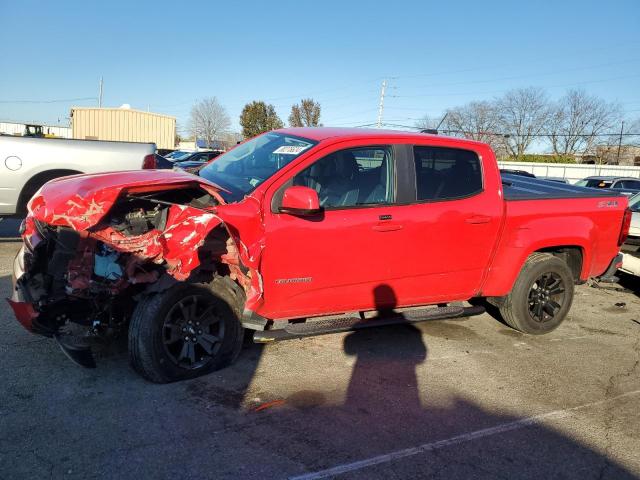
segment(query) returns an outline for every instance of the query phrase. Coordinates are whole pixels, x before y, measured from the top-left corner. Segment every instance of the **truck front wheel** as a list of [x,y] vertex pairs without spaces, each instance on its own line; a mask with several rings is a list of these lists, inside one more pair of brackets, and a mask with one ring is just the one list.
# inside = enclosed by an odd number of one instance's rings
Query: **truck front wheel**
[[511,292],[499,308],[502,317],[507,324],[515,329],[527,334],[545,334],[557,328],[565,318],[571,306],[574,293],[574,284],[571,270],[565,262],[549,253],[536,252],[528,257],[517,279]]
[[240,309],[232,290],[221,282],[214,282],[210,285],[177,284],[167,290],[143,297],[134,310],[129,327],[129,355],[132,366],[144,377],[156,383],[165,383],[199,376],[229,365],[236,359],[242,346],[244,332],[240,322]]

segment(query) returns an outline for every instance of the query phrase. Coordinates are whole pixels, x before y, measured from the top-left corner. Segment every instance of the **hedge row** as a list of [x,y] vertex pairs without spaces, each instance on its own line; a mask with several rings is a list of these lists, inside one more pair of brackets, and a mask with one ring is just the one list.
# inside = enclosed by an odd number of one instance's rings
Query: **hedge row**
[[508,157],[503,160],[510,161],[528,162],[543,163],[558,163],[573,164],[577,163],[574,157],[570,156],[554,155],[527,154],[524,154],[520,158],[512,157]]

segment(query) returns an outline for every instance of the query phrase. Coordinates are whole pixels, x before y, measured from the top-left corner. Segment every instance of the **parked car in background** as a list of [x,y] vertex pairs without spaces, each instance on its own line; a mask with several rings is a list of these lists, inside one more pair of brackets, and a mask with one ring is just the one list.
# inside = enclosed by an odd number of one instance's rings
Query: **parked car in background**
[[189,156],[183,157],[174,161],[174,168],[178,168],[186,170],[193,169],[200,167],[204,165],[213,159],[219,156],[223,151],[205,151],[195,152]]
[[23,216],[26,212],[27,201],[48,181],[60,177],[78,174],[140,169],[154,163],[156,147],[154,143],[139,143],[87,140],[22,137],[0,135],[0,217],[13,216]]
[[164,157],[164,161],[159,161],[157,165],[152,168],[163,169],[171,169],[176,168],[193,172],[221,154],[223,151],[215,150],[207,150],[203,151],[192,152],[182,151],[176,151]]
[[168,159],[172,161],[174,161],[184,157],[186,157],[195,152],[192,151],[180,150],[176,150],[172,152],[163,156]]
[[[131,363],[142,376],[159,383],[194,377],[231,364],[239,354],[245,337],[244,329],[254,330],[254,341],[264,343],[385,325],[476,315],[484,312],[483,306],[462,306],[459,302],[481,298],[498,308],[506,324],[524,333],[543,334],[558,328],[572,306],[574,285],[595,276],[609,280],[621,262],[620,248],[627,234],[630,218],[626,198],[613,190],[600,191],[500,173],[491,147],[475,141],[395,131],[323,128],[292,128],[269,132],[241,144],[203,167],[197,176],[182,171],[144,170],[72,177],[49,182],[32,198],[22,232],[23,245],[14,262],[14,286],[10,303],[18,321],[31,332],[55,338],[68,356],[87,366],[96,366],[89,346],[111,340],[114,333],[127,334]],[[32,361],[43,362],[44,350],[38,349]]]
[[623,248],[623,263],[621,269],[623,271],[640,277],[640,192],[629,199],[629,208],[632,212],[631,222],[628,236]]
[[537,177],[533,174],[529,172],[524,170],[508,169],[500,169],[500,173],[502,174],[506,174],[522,176],[531,178],[535,178]]
[[632,212],[632,217],[628,241],[626,242],[632,245],[636,245],[640,247],[640,192],[629,199],[629,207]]
[[172,161],[156,153],[153,157],[153,159],[149,158],[145,163],[142,169],[172,169],[174,164]]
[[591,176],[578,181],[575,185],[592,188],[605,189],[614,189],[628,196],[633,195],[640,192],[640,179],[632,177],[600,176]]
[[552,181],[560,183],[569,184],[569,182],[566,178],[560,177],[536,177],[539,179],[543,180]]

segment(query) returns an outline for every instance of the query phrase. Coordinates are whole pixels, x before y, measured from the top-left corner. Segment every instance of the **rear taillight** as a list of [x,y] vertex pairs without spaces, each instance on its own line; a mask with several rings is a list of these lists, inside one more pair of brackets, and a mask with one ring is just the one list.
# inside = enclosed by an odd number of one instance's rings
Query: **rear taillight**
[[149,154],[144,157],[142,164],[142,169],[153,169],[157,168],[157,165],[156,158],[155,154]]
[[625,209],[623,217],[622,224],[618,240],[618,246],[621,246],[627,239],[629,233],[632,216],[632,211],[629,209]]

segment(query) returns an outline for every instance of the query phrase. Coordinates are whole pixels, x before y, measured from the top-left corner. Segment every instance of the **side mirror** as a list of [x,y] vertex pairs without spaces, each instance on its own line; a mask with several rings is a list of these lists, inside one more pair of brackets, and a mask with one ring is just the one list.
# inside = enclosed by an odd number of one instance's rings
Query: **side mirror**
[[314,189],[303,186],[292,186],[285,189],[281,205],[279,208],[279,212],[299,216],[308,216],[317,214],[321,211],[318,194]]

